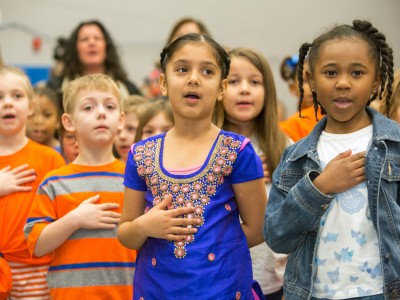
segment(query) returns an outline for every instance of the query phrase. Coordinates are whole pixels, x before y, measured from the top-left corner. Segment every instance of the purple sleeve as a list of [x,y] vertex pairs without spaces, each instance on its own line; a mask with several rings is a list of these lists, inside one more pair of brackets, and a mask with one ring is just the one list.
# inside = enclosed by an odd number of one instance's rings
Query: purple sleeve
[[265,177],[264,176],[264,172],[262,166],[261,160],[256,153],[251,143],[245,140],[246,144],[243,148],[241,148],[236,161],[234,165],[232,174],[231,175],[231,179],[233,184],[241,183]]
[[147,186],[145,181],[143,177],[139,176],[135,162],[133,158],[133,155],[131,150],[128,155],[128,159],[126,164],[124,176],[124,180],[123,184],[128,188],[135,190],[143,191],[147,191]]

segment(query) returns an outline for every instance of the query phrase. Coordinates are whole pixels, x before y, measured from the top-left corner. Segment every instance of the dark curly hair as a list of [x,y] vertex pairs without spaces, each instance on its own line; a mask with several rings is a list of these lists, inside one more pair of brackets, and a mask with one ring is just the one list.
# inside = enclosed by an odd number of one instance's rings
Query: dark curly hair
[[[380,90],[373,95],[368,102],[367,105],[379,95],[379,99],[382,100],[382,94],[386,87],[387,91],[386,100],[386,111],[389,116],[390,104],[389,100],[392,94],[392,85],[394,76],[393,65],[393,52],[390,46],[387,44],[385,36],[380,32],[368,21],[354,20],[352,26],[348,25],[340,25],[321,35],[314,40],[312,44],[308,43],[302,44],[299,50],[299,55],[298,72],[300,96],[299,106],[299,114],[301,117],[301,106],[304,94],[302,77],[304,61],[307,53],[311,71],[313,71],[316,61],[317,61],[320,49],[323,44],[334,39],[353,37],[363,40],[369,45],[369,53],[375,63],[375,67],[380,76],[381,80]],[[320,105],[318,101],[316,92],[312,91],[316,119],[317,117],[317,110]],[[321,112],[326,115],[326,112],[321,106]]]
[[78,76],[82,75],[83,71],[83,66],[79,60],[77,49],[77,42],[79,33],[82,27],[90,25],[94,25],[98,27],[102,32],[105,40],[106,46],[106,58],[104,62],[105,73],[110,76],[117,81],[127,81],[127,74],[121,64],[117,51],[116,47],[110,35],[103,25],[103,24],[96,20],[91,20],[82,22],[76,27],[69,38],[65,48],[65,56],[64,60],[65,64],[63,75],[73,79]]

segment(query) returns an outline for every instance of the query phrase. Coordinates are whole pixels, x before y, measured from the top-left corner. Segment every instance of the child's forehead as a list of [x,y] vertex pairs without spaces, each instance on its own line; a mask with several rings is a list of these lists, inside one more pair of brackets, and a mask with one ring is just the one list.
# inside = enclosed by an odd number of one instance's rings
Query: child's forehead
[[120,96],[115,94],[111,89],[93,89],[87,88],[89,89],[84,89],[80,90],[77,94],[77,101],[83,101],[88,99],[99,100],[109,99],[112,100],[119,102],[119,100]]
[[25,82],[21,76],[17,74],[15,74],[11,72],[7,72],[3,73],[0,73],[1,82],[11,84],[15,84],[19,86],[24,89],[25,89]]
[[215,50],[207,43],[188,43],[183,45],[175,51],[171,57],[171,62],[179,60],[193,60],[195,59],[201,61],[207,61],[212,63],[217,64],[217,58],[216,60]]

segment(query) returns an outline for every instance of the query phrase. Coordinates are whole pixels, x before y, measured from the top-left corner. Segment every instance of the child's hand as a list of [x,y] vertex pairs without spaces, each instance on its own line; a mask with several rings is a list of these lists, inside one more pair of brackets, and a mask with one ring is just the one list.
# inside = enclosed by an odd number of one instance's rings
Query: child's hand
[[24,186],[24,184],[32,182],[36,179],[35,169],[27,169],[29,164],[25,164],[12,169],[8,166],[0,170],[0,197],[8,195],[15,192],[28,192],[32,190],[32,186]]
[[151,209],[147,213],[142,216],[143,226],[146,230],[146,235],[150,237],[159,238],[175,241],[185,239],[186,235],[197,233],[197,228],[187,228],[186,225],[195,225],[200,224],[201,220],[190,218],[184,218],[178,217],[186,214],[194,212],[194,207],[187,207],[164,210],[169,206],[172,201],[172,197],[169,196]]
[[351,155],[351,149],[341,153],[329,162],[323,171],[313,182],[316,187],[324,194],[331,194],[343,192],[351,188],[356,186],[365,180],[365,155],[366,151],[361,152]]
[[96,195],[84,201],[75,209],[71,211],[72,217],[74,221],[78,228],[95,229],[114,229],[120,221],[121,214],[110,210],[118,208],[120,204],[112,203],[94,204],[99,200],[100,196]]
[[265,154],[264,156],[263,154],[261,157],[260,155],[261,162],[262,160],[262,165],[264,173],[264,183],[269,183],[273,180],[271,180],[271,175],[268,169],[266,158]]

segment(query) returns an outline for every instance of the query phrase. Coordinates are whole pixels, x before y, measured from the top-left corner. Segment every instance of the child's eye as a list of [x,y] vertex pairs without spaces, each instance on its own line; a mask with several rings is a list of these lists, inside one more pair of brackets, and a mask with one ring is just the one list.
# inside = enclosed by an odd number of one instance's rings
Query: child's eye
[[231,85],[238,84],[238,80],[234,79],[230,80],[228,80],[228,84]]
[[202,72],[203,74],[208,75],[212,75],[213,73],[214,72],[210,69],[204,69]]
[[135,133],[137,129],[137,128],[133,126],[129,126],[126,128],[128,132],[129,131],[131,133]]
[[93,109],[93,106],[86,106],[85,105],[84,110],[89,111]]
[[44,113],[45,118],[50,118],[54,115],[52,113]]
[[116,107],[113,105],[107,105],[106,108],[110,110],[114,110]]
[[252,79],[251,84],[256,85],[260,85],[261,83],[261,82],[257,80],[253,80]]
[[324,73],[329,77],[334,77],[336,74],[336,72],[331,70],[329,70]]
[[357,71],[353,71],[353,76],[358,77],[359,77],[364,74],[363,73],[362,71],[355,70]]
[[177,70],[177,72],[183,73],[188,71],[189,70],[185,67],[179,67]]

